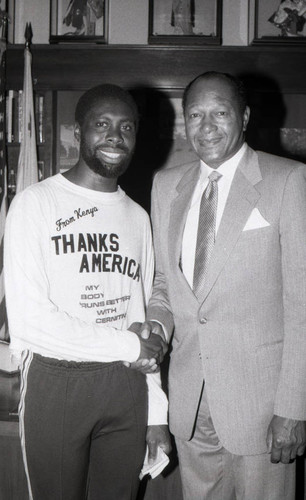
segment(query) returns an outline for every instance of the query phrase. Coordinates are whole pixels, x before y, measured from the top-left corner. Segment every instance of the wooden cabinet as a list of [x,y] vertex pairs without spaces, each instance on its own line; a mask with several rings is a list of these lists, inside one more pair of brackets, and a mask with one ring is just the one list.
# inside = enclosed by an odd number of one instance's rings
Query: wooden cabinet
[[[280,46],[216,47],[152,46],[106,45],[65,43],[53,45],[31,45],[32,59],[32,72],[35,95],[43,93],[45,97],[45,142],[38,145],[38,157],[44,164],[45,176],[57,171],[59,140],[57,109],[57,96],[59,91],[84,91],[97,84],[111,82],[129,89],[138,89],[145,95],[162,94],[171,95],[175,92],[179,97],[188,82],[203,71],[212,70],[232,73],[245,79],[255,108],[252,114],[252,119],[259,111],[265,118],[275,114],[273,126],[283,126],[276,123],[277,119],[278,95],[306,95],[306,52],[304,47]],[[7,89],[19,90],[23,87],[24,45],[7,45],[7,72],[6,83]],[[9,165],[16,165],[19,150],[18,146],[9,145]],[[251,145],[257,148],[265,149],[266,145],[255,139]],[[253,122],[253,134],[261,125]],[[262,107],[256,110],[259,100]]]

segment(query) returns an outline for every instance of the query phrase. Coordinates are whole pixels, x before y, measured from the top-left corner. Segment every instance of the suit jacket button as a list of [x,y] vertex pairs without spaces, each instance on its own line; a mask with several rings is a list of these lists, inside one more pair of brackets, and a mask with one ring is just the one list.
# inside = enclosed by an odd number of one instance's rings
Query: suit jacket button
[[205,318],[201,318],[200,321],[201,324],[206,324],[207,323],[207,319]]

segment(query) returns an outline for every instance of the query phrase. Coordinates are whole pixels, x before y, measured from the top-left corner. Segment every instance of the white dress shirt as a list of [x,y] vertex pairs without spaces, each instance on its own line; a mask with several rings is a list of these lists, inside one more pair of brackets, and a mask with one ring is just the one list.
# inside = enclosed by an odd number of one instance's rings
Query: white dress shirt
[[[181,261],[183,273],[192,289],[197,236],[200,206],[202,195],[208,184],[208,177],[214,169],[210,167],[201,160],[201,168],[199,180],[196,184],[187,217],[184,230],[182,244]],[[232,181],[239,163],[246,149],[246,144],[245,142],[235,155],[218,167],[218,171],[222,176],[218,181],[218,198],[216,220],[216,235],[218,230],[230,189]]]

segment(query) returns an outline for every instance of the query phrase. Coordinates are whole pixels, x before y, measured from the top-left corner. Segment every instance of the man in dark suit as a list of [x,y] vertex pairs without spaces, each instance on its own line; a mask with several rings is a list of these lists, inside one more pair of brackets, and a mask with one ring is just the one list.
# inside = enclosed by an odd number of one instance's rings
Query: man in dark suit
[[211,72],[201,75],[189,84],[184,93],[183,103],[187,137],[199,159],[193,163],[160,171],[155,177],[152,195],[152,214],[156,256],[156,279],[144,329],[160,333],[161,323],[169,339],[174,326],[169,376],[170,428],[176,439],[185,500],[292,500],[294,496],[295,458],[305,452],[306,389],[306,173],[304,164],[252,150],[244,141],[250,113],[242,83],[228,74]]

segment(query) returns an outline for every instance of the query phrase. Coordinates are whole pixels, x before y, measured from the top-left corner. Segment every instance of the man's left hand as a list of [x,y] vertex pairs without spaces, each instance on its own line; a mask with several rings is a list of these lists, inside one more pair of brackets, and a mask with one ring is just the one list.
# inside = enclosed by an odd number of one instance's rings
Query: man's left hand
[[268,452],[271,453],[271,463],[277,463],[281,462],[287,464],[293,461],[297,456],[301,456],[305,453],[306,439],[306,429],[304,421],[290,419],[274,415],[268,428],[267,439]]
[[170,454],[171,450],[171,441],[169,431],[167,425],[151,425],[147,427],[146,441],[148,446],[148,452],[149,450],[148,457],[149,463],[153,463],[156,457],[158,446],[168,455]]

